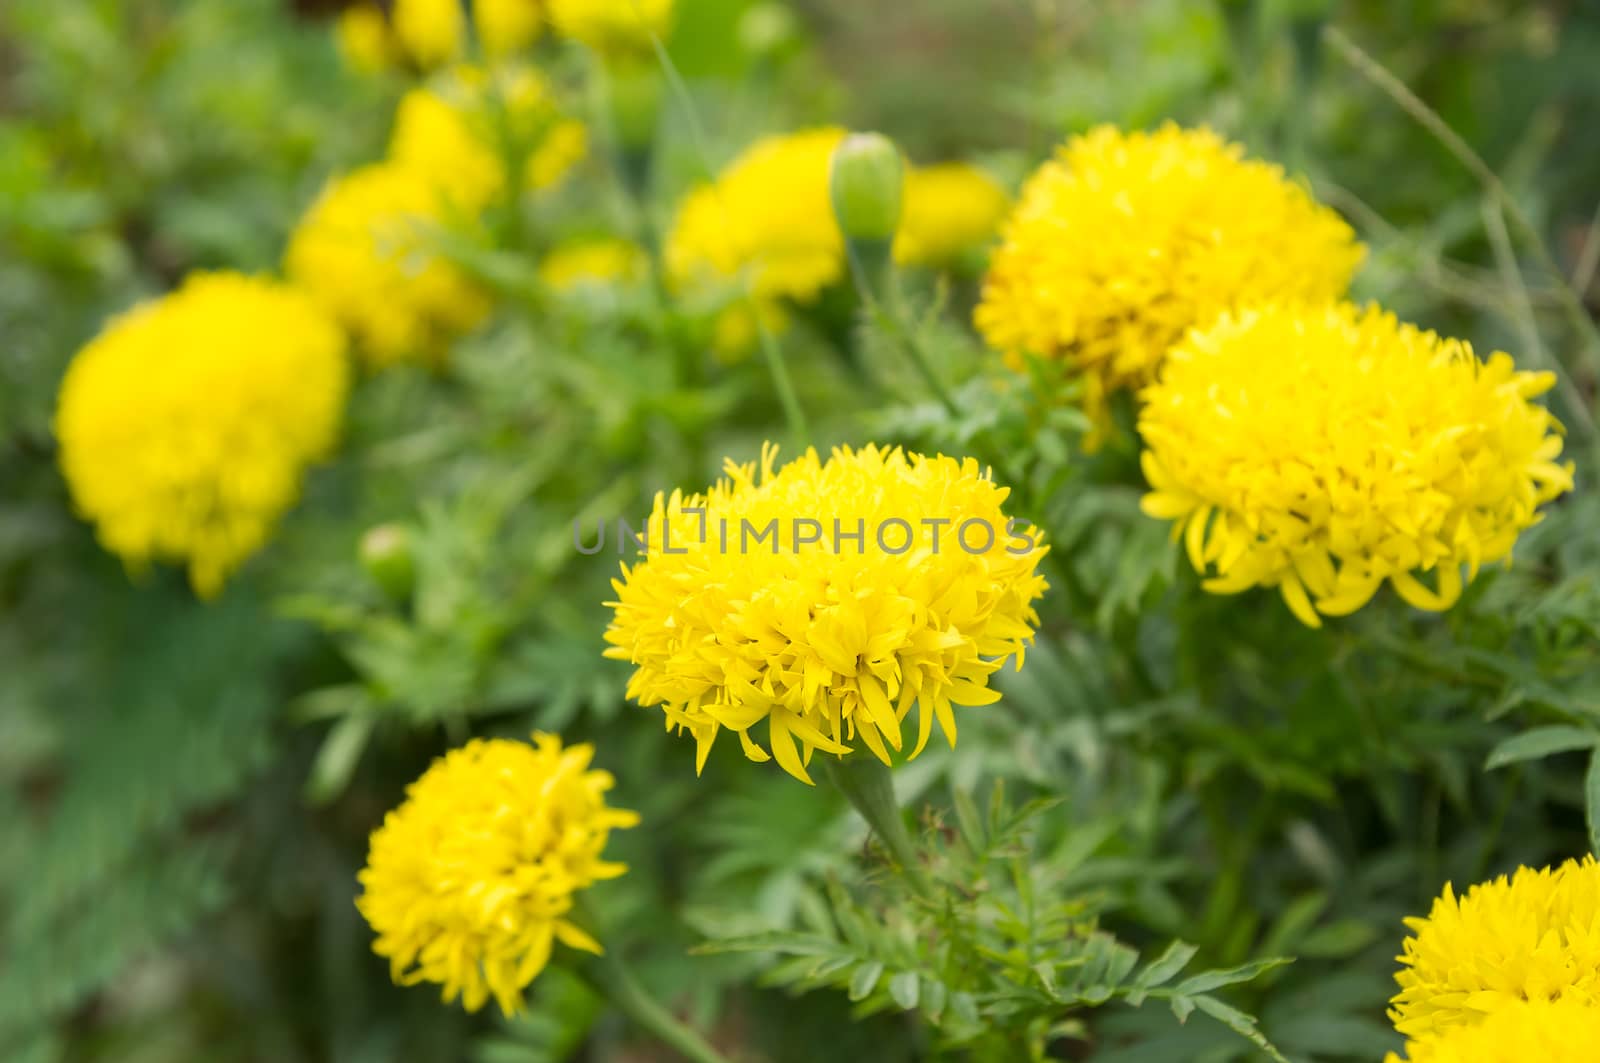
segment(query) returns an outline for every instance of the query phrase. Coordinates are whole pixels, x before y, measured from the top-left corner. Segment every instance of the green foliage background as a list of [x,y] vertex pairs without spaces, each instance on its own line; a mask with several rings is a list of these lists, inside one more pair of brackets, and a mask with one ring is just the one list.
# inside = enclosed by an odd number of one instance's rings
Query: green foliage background
[[[1206,597],[1158,525],[1137,512],[1141,483],[1131,441],[1085,456],[1080,417],[1046,386],[1015,387],[965,327],[972,283],[923,281],[914,292],[923,331],[965,414],[946,417],[887,337],[840,292],[787,339],[787,355],[822,442],[895,442],[959,452],[981,440],[1019,470],[1018,507],[1049,529],[1056,561],[1041,640],[997,707],[969,712],[957,751],[932,751],[897,774],[938,876],[972,886],[935,913],[901,892],[842,799],[721,751],[696,781],[689,747],[621,696],[626,670],[599,657],[615,555],[584,559],[571,548],[571,522],[643,514],[654,491],[709,482],[725,454],[747,459],[783,422],[761,361],[717,366],[697,356],[692,322],[649,298],[578,306],[544,298],[528,284],[538,253],[568,235],[661,226],[683,188],[761,132],[829,119],[891,132],[919,159],[972,155],[1017,180],[1067,134],[1095,123],[1207,122],[1306,175],[1373,247],[1359,291],[1426,325],[1566,368],[1591,408],[1598,365],[1561,303],[1552,263],[1592,301],[1600,179],[1600,13],[1581,1],[1093,3],[1064,0],[805,0],[798,45],[774,57],[740,48],[740,0],[687,0],[671,48],[707,144],[698,144],[681,100],[666,108],[653,183],[638,206],[601,154],[562,197],[458,256],[498,291],[500,310],[439,378],[401,370],[361,383],[339,458],[314,473],[302,505],[217,604],[199,604],[171,571],[131,580],[71,512],[49,432],[56,385],[70,356],[111,314],[201,268],[274,269],[288,228],[329,173],[379,154],[398,86],[342,71],[327,28],[275,0],[8,0],[0,15],[0,1049],[6,1061],[536,1061],[665,1059],[577,979],[556,971],[539,980],[526,1018],[469,1017],[390,983],[351,902],[368,832],[432,758],[470,734],[521,735],[536,727],[591,741],[649,827],[614,841],[633,873],[596,891],[614,949],[637,976],[743,1060],[1083,1059],[1119,1063],[1261,1058],[1262,1035],[1293,1061],[1374,1060],[1398,1044],[1382,1014],[1403,926],[1443,886],[1588,852],[1600,799],[1600,496],[1588,485],[1595,452],[1575,436],[1580,488],[1519,544],[1516,566],[1487,573],[1449,615],[1423,616],[1387,599],[1319,633],[1300,628],[1272,596]],[[1382,60],[1483,157],[1550,251],[1500,239],[1501,209],[1483,182],[1324,40],[1330,24]],[[417,534],[418,593],[404,610],[387,601],[354,561],[358,536],[378,521],[405,521]],[[554,69],[581,81],[583,57],[561,50]]]

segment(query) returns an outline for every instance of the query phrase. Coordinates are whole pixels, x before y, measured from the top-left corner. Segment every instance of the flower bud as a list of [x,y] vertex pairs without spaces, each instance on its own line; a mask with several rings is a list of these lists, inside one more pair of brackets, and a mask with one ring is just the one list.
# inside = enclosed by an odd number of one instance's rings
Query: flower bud
[[904,162],[897,146],[882,134],[867,133],[848,136],[833,153],[830,189],[836,221],[847,240],[866,243],[887,243],[893,240],[900,224],[905,176]]
[[375,526],[365,533],[359,543],[358,556],[362,566],[373,583],[393,600],[402,602],[410,597],[415,581],[414,547],[411,530],[402,524],[388,523]]
[[739,20],[737,31],[741,49],[753,60],[771,62],[782,60],[800,44],[801,28],[799,21],[789,6],[776,0],[766,0],[749,8]]

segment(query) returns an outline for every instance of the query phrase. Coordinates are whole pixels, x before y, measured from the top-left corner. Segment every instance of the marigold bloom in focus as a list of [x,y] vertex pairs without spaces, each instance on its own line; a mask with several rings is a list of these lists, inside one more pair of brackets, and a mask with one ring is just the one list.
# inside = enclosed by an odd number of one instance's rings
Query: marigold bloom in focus
[[905,210],[895,248],[895,259],[902,263],[927,266],[942,266],[951,263],[973,248],[981,247],[993,239],[1010,206],[1010,197],[997,180],[978,168],[966,163],[948,163],[911,169],[907,179]]
[[674,5],[673,0],[546,0],[550,21],[556,32],[579,41],[600,52],[608,54],[647,52],[653,39],[665,38],[670,29]]
[[621,239],[602,238],[574,241],[557,247],[548,254],[540,265],[540,277],[545,284],[558,291],[569,292],[586,287],[603,287],[635,280],[644,274],[648,264],[644,253],[637,245]]
[[453,204],[471,213],[502,199],[507,188],[507,156],[521,159],[527,187],[539,191],[560,182],[587,151],[587,133],[582,123],[563,117],[542,77],[529,68],[502,69],[492,75],[478,67],[462,66],[437,79],[432,86],[410,90],[400,102],[389,147],[389,160],[432,179]]
[[1192,327],[1209,325],[1221,312],[1246,304],[1276,301],[1327,301],[1341,297],[1365,253],[1348,225],[1270,163],[1244,159],[1243,150],[1206,129],[1186,130],[1170,124],[1152,133],[1126,133],[1105,125],[1071,140],[1027,184],[992,257],[975,323],[989,344],[1016,362],[1029,355],[1062,360],[1084,375],[1088,404],[1097,411],[1109,391],[1149,383],[1169,348]]
[[752,729],[765,721],[767,745],[785,772],[810,783],[806,767],[813,752],[849,754],[857,741],[886,764],[903,746],[902,723],[915,705],[919,715],[914,757],[925,747],[935,719],[952,745],[957,736],[953,705],[982,706],[999,700],[988,679],[1013,654],[1019,667],[1038,620],[1032,604],[1047,587],[1035,570],[1045,551],[1036,532],[1008,519],[1000,507],[1010,492],[987,479],[974,459],[932,458],[874,447],[837,449],[826,463],[813,451],[775,471],[776,448],[768,446],[758,466],[727,464],[727,477],[704,496],[657,498],[642,559],[613,584],[617,594],[606,655],[636,666],[627,694],[646,706],[660,705],[668,728],[691,733],[696,742],[698,771],[723,727],[735,731],[751,760],[770,759]]
[[[1172,520],[1208,590],[1226,595],[1257,586],[1278,588],[1298,619],[1315,628],[1323,615],[1349,615],[1367,602],[1385,581],[1415,607],[1439,611],[1453,605],[1481,565],[1509,557],[1519,532],[1540,520],[1539,506],[1572,488],[1572,466],[1557,464],[1563,446],[1559,425],[1547,410],[1529,401],[1554,385],[1551,373],[1518,372],[1506,353],[1480,363],[1469,345],[1406,325],[1378,309],[1343,304],[1311,308],[1265,307],[1228,315],[1172,349],[1160,381],[1145,391],[1139,429],[1146,445],[1142,464],[1151,489],[1142,506],[1153,517]],[[1417,574],[1436,573],[1433,589]]]
[[[469,6],[458,0],[396,0],[387,6],[368,1],[344,9],[335,30],[341,52],[353,68],[369,74],[402,64],[426,72],[467,58],[471,36],[491,61],[508,57],[528,47],[540,34],[543,22],[539,0],[476,0]],[[470,27],[467,16],[469,7],[473,18]]]
[[264,544],[278,519],[294,504],[306,464],[325,455],[336,442],[347,386],[344,336],[307,296],[271,281],[230,273],[192,274],[177,291],[116,317],[73,359],[62,385],[55,426],[60,445],[60,461],[77,509],[96,524],[100,542],[135,569],[157,560],[185,562],[195,591],[206,598],[218,593],[227,575]]
[[1419,1039],[1479,1021],[1528,1001],[1568,1001],[1591,1007],[1600,1005],[1600,865],[1590,855],[1581,861],[1571,860],[1554,869],[1519,868],[1514,875],[1474,886],[1458,899],[1448,884],[1427,917],[1406,919],[1415,936],[1406,938],[1396,979],[1401,991],[1392,999],[1390,1016],[1399,1032]]
[[1390,1052],[1384,1063],[1593,1063],[1600,1041],[1600,1008],[1568,999],[1556,1001],[1518,1002],[1495,1011],[1476,1024],[1451,1026],[1437,1034],[1408,1043],[1404,1059]]
[[284,261],[288,277],[316,300],[349,331],[366,363],[376,368],[409,360],[432,364],[442,360],[449,340],[475,326],[490,310],[489,298],[456,267],[429,249],[430,232],[468,223],[429,175],[395,163],[366,166],[331,182],[292,233]]
[[467,1011],[478,1011],[492,995],[507,1016],[521,1011],[524,989],[545,969],[556,942],[599,955],[602,946],[569,919],[576,893],[598,881],[623,875],[627,867],[601,859],[611,830],[637,825],[636,813],[608,807],[604,798],[615,782],[608,772],[589,769],[594,750],[589,744],[564,748],[556,736],[536,733],[534,744],[503,740],[475,740],[441,758],[408,789],[406,799],[373,834],[357,907],[378,935],[373,951],[389,959],[394,980],[407,986],[425,981],[441,984],[446,1003],[459,997]]

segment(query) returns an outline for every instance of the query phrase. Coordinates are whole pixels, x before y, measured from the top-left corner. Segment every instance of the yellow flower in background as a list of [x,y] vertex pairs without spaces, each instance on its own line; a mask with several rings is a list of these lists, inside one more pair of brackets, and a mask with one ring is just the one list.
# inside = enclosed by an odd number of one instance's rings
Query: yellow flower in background
[[668,271],[676,287],[689,290],[698,285],[748,285],[759,299],[811,303],[825,288],[844,278],[845,247],[834,217],[828,188],[832,153],[846,134],[842,129],[828,128],[762,139],[729,165],[715,180],[692,191],[681,205],[664,250]]
[[1589,855],[1580,862],[1572,859],[1554,869],[1519,868],[1514,875],[1473,886],[1459,900],[1448,884],[1427,917],[1405,920],[1415,936],[1406,938],[1396,979],[1401,991],[1392,999],[1390,1016],[1400,1033],[1419,1039],[1477,1023],[1527,1001],[1567,1001],[1590,1007],[1600,1005],[1600,865]]
[[55,424],[62,468],[77,509],[96,524],[101,543],[135,569],[157,560],[185,563],[197,594],[215,596],[230,573],[264,544],[279,518],[295,503],[307,464],[327,454],[336,441],[347,388],[345,340],[337,327],[307,296],[274,282],[231,273],[193,273],[177,291],[116,317],[73,359],[62,384]]
[[367,166],[332,181],[294,230],[284,259],[288,278],[318,301],[351,334],[365,363],[374,368],[405,361],[436,364],[444,357],[448,341],[476,326],[490,311],[490,299],[462,271],[429,247],[434,231],[465,224],[432,178],[407,167],[388,163]]
[[1206,129],[1186,130],[1170,124],[1152,133],[1126,133],[1106,125],[1071,140],[1027,184],[992,257],[975,323],[989,344],[1015,363],[1028,355],[1062,360],[1084,376],[1089,407],[1100,413],[1106,393],[1149,383],[1170,347],[1192,327],[1206,327],[1221,313],[1237,306],[1274,301],[1325,301],[1342,297],[1365,252],[1347,224],[1274,165],[1244,158],[1243,149]]
[[605,796],[615,783],[610,773],[589,768],[594,752],[589,744],[564,748],[557,736],[536,733],[533,743],[478,739],[443,756],[408,788],[406,799],[371,836],[367,867],[358,875],[363,891],[356,905],[378,936],[373,951],[389,960],[395,982],[410,985],[425,981],[440,984],[447,1004],[459,997],[467,1011],[478,1011],[492,996],[507,1016],[521,1011],[524,990],[545,968],[556,943],[599,955],[602,946],[570,919],[575,894],[598,881],[623,875],[627,867],[601,858],[611,830],[636,826],[637,814],[607,806]]
[[336,24],[336,37],[341,53],[353,68],[367,74],[402,65],[425,72],[468,58],[475,44],[491,61],[505,58],[528,48],[540,35],[543,23],[539,0],[475,0],[469,5],[457,0],[395,0],[386,6],[368,0],[345,9]]
[[[1175,522],[1193,565],[1214,593],[1236,593],[1254,586],[1276,587],[1299,619],[1315,628],[1323,615],[1346,615],[1362,607],[1386,581],[1413,606],[1434,611],[1451,607],[1480,566],[1509,557],[1519,532],[1540,520],[1539,506],[1572,488],[1572,466],[1557,464],[1563,445],[1559,425],[1547,410],[1529,401],[1554,385],[1550,373],[1519,372],[1503,352],[1481,363],[1468,344],[1419,330],[1378,309],[1341,304],[1307,308],[1259,308],[1228,315],[1171,350],[1160,381],[1145,391],[1139,429],[1145,443],[1146,514]],[[1431,589],[1418,576],[1434,573]]]
[[569,292],[589,287],[605,287],[634,281],[643,276],[647,267],[647,261],[643,251],[634,243],[614,238],[596,238],[574,241],[557,247],[546,256],[540,266],[540,276],[544,284],[557,291]]
[[505,194],[507,158],[521,159],[527,187],[537,191],[558,184],[587,153],[587,133],[582,123],[564,117],[544,80],[530,68],[501,69],[492,75],[478,67],[462,66],[437,79],[433,85],[410,90],[400,102],[389,148],[389,159],[433,180],[449,199],[467,213],[477,211],[500,199]]
[[[1031,527],[1008,520],[1001,507],[1010,492],[988,480],[974,459],[931,458],[881,448],[837,449],[826,463],[813,451],[775,471],[776,448],[767,446],[758,465],[727,463],[726,476],[705,496],[657,498],[642,558],[614,584],[617,596],[606,656],[635,665],[627,694],[646,706],[661,706],[669,729],[689,732],[696,740],[699,771],[723,727],[735,731],[751,760],[775,759],[786,772],[807,782],[811,753],[846,754],[860,744],[885,763],[906,744],[901,725],[914,706],[919,711],[913,758],[926,746],[935,719],[952,745],[957,734],[952,705],[983,706],[999,700],[988,679],[1013,655],[1020,662],[1038,621],[1032,604],[1047,587],[1035,570],[1045,551]],[[764,722],[769,753],[751,732]]]
[[556,32],[581,42],[602,53],[640,53],[650,50],[653,39],[664,39],[670,30],[674,5],[672,0],[546,0],[550,21]]
[[1433,1036],[1407,1043],[1405,1059],[1390,1052],[1384,1063],[1593,1063],[1600,1043],[1600,1008],[1566,999],[1557,1001],[1517,1002],[1495,1011],[1476,1024],[1452,1026]]
[[904,213],[894,251],[897,262],[927,266],[947,266],[973,248],[981,247],[993,239],[1010,206],[1010,196],[999,182],[979,168],[965,163],[950,163],[912,169],[907,177]]

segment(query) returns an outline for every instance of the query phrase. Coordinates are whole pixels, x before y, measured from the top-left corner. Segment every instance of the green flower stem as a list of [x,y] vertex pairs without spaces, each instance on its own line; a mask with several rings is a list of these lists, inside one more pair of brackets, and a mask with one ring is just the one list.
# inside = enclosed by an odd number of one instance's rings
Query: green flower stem
[[761,309],[754,295],[749,293],[746,297],[747,307],[752,316],[758,335],[761,349],[783,409],[792,440],[797,449],[803,450],[811,445],[810,428],[788,372],[783,353],[777,339],[761,318]]
[[929,897],[931,890],[918,856],[918,851],[908,832],[893,788],[892,775],[888,766],[868,754],[843,757],[828,756],[823,759],[825,772],[830,782],[841,791],[883,842],[898,869],[915,892]]
[[642,986],[619,960],[609,954],[589,959],[578,970],[579,975],[641,1029],[691,1063],[729,1063],[728,1059],[719,1052],[698,1032],[677,1018]]

